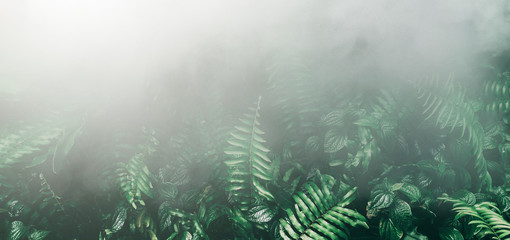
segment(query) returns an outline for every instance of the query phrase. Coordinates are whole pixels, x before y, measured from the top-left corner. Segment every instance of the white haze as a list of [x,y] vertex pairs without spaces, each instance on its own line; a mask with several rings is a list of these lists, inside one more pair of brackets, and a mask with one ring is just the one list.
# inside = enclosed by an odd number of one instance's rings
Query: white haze
[[[470,59],[476,52],[505,50],[510,46],[509,3],[503,0],[480,1],[470,0],[431,0],[427,1],[409,0],[360,1],[264,0],[251,1],[235,0],[199,1],[195,0],[0,0],[0,93],[23,94],[52,101],[71,102],[87,99],[136,98],[147,83],[153,81],[191,81],[191,87],[212,79],[222,79],[225,83],[250,79],[246,75],[253,64],[270,64],[271,57],[283,52],[298,52],[305,58],[309,56],[319,65],[326,62],[341,75],[352,76],[375,68],[401,77],[415,77],[420,74],[448,71],[474,63],[476,59]],[[203,72],[211,73],[210,79],[204,77]]]

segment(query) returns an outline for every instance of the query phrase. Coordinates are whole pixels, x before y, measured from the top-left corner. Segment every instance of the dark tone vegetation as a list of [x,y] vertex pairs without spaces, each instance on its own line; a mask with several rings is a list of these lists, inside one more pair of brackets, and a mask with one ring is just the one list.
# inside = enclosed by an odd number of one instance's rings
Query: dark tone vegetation
[[[22,112],[36,104],[18,96],[1,96],[3,116],[0,137],[0,239],[349,239],[460,239],[505,239],[510,237],[510,161],[510,63],[507,52],[494,57],[491,53],[479,58],[479,67],[455,74],[431,76],[407,81],[379,78],[377,71],[364,76],[372,80],[331,80],[318,64],[308,63],[296,57],[280,57],[265,70],[253,75],[265,79],[247,89],[243,84],[219,87],[212,81],[201,86],[160,81],[147,85],[142,107],[112,104],[87,110],[51,109],[42,105],[37,112]],[[24,114],[11,114],[10,108]]]

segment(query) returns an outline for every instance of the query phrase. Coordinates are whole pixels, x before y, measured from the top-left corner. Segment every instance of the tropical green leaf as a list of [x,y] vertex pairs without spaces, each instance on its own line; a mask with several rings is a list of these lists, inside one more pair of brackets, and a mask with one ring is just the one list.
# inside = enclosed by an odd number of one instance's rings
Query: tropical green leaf
[[342,129],[334,128],[327,131],[324,137],[324,151],[328,153],[333,153],[338,151],[342,149],[346,146],[347,142],[347,136],[343,131]]
[[276,214],[278,209],[274,207],[272,207],[266,204],[262,204],[254,206],[248,210],[247,215],[247,219],[250,221],[258,223],[262,223],[269,222]]
[[[475,225],[481,237],[490,236],[496,239],[507,239],[510,235],[510,223],[507,222],[496,207],[492,203],[488,202],[483,202],[475,204],[468,203],[461,199],[454,198],[448,197],[442,197],[438,199],[447,201],[453,203],[453,211],[457,212],[456,219],[467,218],[469,222],[469,225]],[[471,198],[466,198],[469,200]]]
[[51,231],[35,230],[28,236],[29,240],[43,240],[50,232]]
[[392,192],[384,192],[377,194],[370,203],[369,208],[369,209],[373,209],[376,210],[386,208],[390,206],[395,198],[395,194]]
[[265,182],[272,180],[271,161],[267,155],[269,151],[262,143],[266,142],[260,136],[264,133],[259,128],[259,124],[260,97],[257,103],[251,114],[247,114],[241,120],[241,125],[236,126],[237,131],[232,134],[232,138],[228,142],[231,146],[224,152],[230,157],[223,162],[227,165],[229,174],[227,180],[229,183],[225,189],[231,194],[232,198],[239,206],[242,211],[247,211],[253,202],[256,194],[270,201],[274,201],[274,196],[266,189]]
[[418,87],[418,98],[423,101],[423,113],[426,120],[435,118],[435,125],[444,128],[450,129],[450,133],[457,129],[461,130],[459,138],[466,136],[469,142],[472,146],[474,150],[474,168],[477,173],[480,180],[477,184],[479,188],[485,187],[490,188],[492,183],[492,179],[487,169],[487,163],[483,154],[484,132],[483,128],[476,114],[479,109],[477,101],[470,101],[466,100],[466,93],[459,82],[455,81],[451,75],[445,82],[437,79],[428,82],[428,86]]
[[143,151],[135,153],[127,162],[121,162],[117,163],[117,167],[114,172],[116,176],[115,180],[122,194],[129,204],[136,210],[140,205],[145,207],[145,202],[142,198],[142,193],[150,198],[154,198],[152,181],[155,178],[149,170],[145,162],[145,161],[152,153],[152,143],[146,143],[139,146]]
[[122,229],[127,218],[127,210],[126,208],[122,206],[118,206],[116,209],[114,214],[112,218],[114,220],[111,229],[112,233],[118,232],[118,231]]
[[399,191],[408,197],[411,202],[412,203],[418,201],[421,197],[421,193],[419,188],[411,184],[405,183],[403,183],[402,187],[398,189]]
[[406,232],[410,227],[412,223],[412,215],[411,208],[408,203],[402,200],[398,199],[399,200],[395,200],[389,210],[390,210],[389,218],[390,218],[395,227],[404,232]]
[[379,225],[379,234],[381,239],[386,240],[397,240],[401,239],[403,235],[403,231],[396,227],[390,218],[384,218],[386,217],[382,218],[381,219]]
[[12,221],[10,225],[10,231],[8,236],[8,240],[16,240],[20,239],[25,235],[28,230],[28,227],[24,226],[24,224],[20,221]]
[[460,231],[455,228],[451,227],[444,227],[439,229],[439,236],[441,240],[464,240],[464,238]]
[[305,151],[309,153],[313,153],[318,151],[320,147],[320,138],[317,136],[311,136],[306,140],[305,147]]
[[365,218],[357,212],[345,207],[354,200],[355,188],[345,194],[341,199],[337,200],[327,187],[323,185],[321,190],[317,185],[312,182],[305,185],[306,192],[299,192],[293,196],[295,202],[294,209],[286,209],[287,217],[280,220],[280,234],[283,239],[322,239],[324,235],[331,239],[348,239],[350,234],[348,225],[352,227],[361,226],[368,228]]

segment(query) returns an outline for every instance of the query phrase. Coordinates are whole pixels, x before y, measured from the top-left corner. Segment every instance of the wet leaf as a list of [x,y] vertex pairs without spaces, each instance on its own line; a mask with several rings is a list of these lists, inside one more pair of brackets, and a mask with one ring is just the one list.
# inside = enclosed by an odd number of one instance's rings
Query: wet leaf
[[411,208],[408,203],[402,200],[399,199],[395,201],[394,202],[390,208],[390,214],[389,216],[392,221],[394,224],[394,226],[403,231],[407,231],[410,226],[411,226],[412,222],[412,215]]
[[381,209],[389,207],[392,203],[394,199],[395,195],[393,192],[384,192],[375,196],[375,197],[371,203],[369,209]]
[[122,229],[123,226],[127,218],[127,209],[125,208],[126,207],[121,206],[117,207],[115,212],[112,218],[114,220],[112,226],[111,231],[114,233]]
[[262,223],[269,222],[276,214],[278,209],[275,206],[271,207],[265,204],[260,204],[249,209],[247,213],[247,218],[248,220],[253,222]]
[[472,192],[465,190],[461,190],[457,192],[452,196],[452,197],[463,201],[469,205],[471,206],[475,204],[476,202],[476,197]]
[[411,202],[412,203],[418,201],[421,197],[421,193],[418,187],[415,186],[411,184],[405,183],[404,183],[400,189],[398,189],[399,191],[408,197]]
[[305,147],[305,151],[308,153],[313,153],[318,151],[320,146],[320,138],[317,136],[311,136],[306,140]]
[[336,129],[331,129],[326,132],[324,139],[324,151],[328,153],[333,153],[338,151],[345,147],[347,142],[347,135],[340,129],[334,128]]
[[456,229],[452,227],[444,227],[439,229],[439,235],[441,240],[464,240],[464,239],[461,233]]
[[20,221],[14,221],[11,223],[10,230],[8,237],[8,240],[16,240],[20,239],[24,236],[28,229],[28,227],[25,227],[23,223]]
[[29,240],[43,240],[50,232],[51,231],[36,230],[29,235]]
[[390,219],[385,217],[386,218],[381,218],[379,226],[379,232],[381,239],[386,240],[399,240],[403,235],[403,231],[399,230]]
[[160,198],[161,198],[167,201],[170,200],[174,199],[177,196],[178,192],[178,188],[174,184],[168,183],[163,183],[159,186],[158,191]]

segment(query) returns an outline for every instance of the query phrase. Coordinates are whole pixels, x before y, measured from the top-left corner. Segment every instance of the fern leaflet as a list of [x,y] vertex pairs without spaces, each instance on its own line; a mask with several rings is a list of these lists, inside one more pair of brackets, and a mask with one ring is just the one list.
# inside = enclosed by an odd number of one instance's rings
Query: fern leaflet
[[259,118],[260,102],[261,98],[259,97],[256,107],[251,109],[252,114],[246,114],[240,120],[241,124],[235,127],[236,131],[231,133],[232,136],[228,142],[230,145],[224,152],[231,157],[224,162],[228,167],[228,171],[229,175],[227,179],[229,184],[225,189],[232,194],[233,200],[240,205],[241,210],[246,211],[252,203],[254,192],[259,194],[268,200],[273,201],[274,197],[262,184],[263,181],[268,181],[272,180],[271,162],[267,155],[270,150],[261,144],[266,141],[260,136],[264,133],[259,128]]

